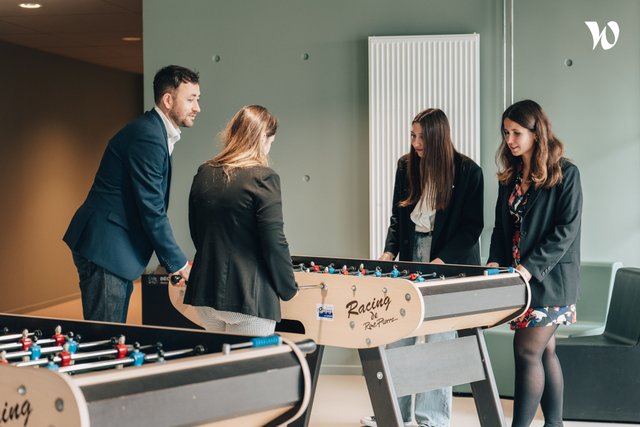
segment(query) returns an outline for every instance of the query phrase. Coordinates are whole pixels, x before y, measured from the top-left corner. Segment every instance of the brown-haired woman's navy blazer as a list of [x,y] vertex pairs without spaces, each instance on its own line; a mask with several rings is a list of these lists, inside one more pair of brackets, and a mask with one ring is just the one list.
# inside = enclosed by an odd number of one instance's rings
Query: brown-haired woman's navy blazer
[[[580,268],[580,237],[582,204],[583,200],[579,172],[577,167],[564,158],[561,164],[563,176],[562,183],[551,188],[535,190],[532,186],[521,224],[520,241],[521,264],[531,273],[531,306],[566,306],[577,302]],[[513,222],[510,218],[508,199],[513,189],[514,181],[506,185],[500,185],[496,208],[496,219],[491,241],[489,261],[504,266],[512,265],[512,240],[514,235]]]

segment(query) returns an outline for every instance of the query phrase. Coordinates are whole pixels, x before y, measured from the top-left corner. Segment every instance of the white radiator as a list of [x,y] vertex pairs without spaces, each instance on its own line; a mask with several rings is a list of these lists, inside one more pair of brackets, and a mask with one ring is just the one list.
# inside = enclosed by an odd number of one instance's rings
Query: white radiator
[[443,109],[451,124],[453,142],[456,149],[480,164],[479,111],[479,34],[464,35],[376,37],[369,37],[369,103],[370,209],[370,258],[376,258],[382,254],[390,215],[396,166],[398,158],[409,151],[411,121],[420,110],[433,107]]

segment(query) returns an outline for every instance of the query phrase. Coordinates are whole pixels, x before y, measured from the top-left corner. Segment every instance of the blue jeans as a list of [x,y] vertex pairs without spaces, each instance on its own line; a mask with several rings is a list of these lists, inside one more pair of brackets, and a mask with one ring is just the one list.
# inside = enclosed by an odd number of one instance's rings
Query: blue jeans
[[[418,425],[424,424],[430,427],[450,427],[452,404],[452,386],[416,394],[415,399],[415,418]],[[420,262],[431,262],[431,250],[432,236],[421,233],[415,233],[414,238],[413,261]],[[405,396],[398,399],[399,406],[404,420],[410,422],[411,414],[411,396]],[[455,331],[449,331],[425,336],[425,342],[433,342],[454,339],[457,335]],[[416,344],[417,337],[404,339],[398,342],[398,346]]]
[[73,259],[78,271],[84,320],[92,320],[123,323],[126,321],[130,298],[133,288],[133,283],[110,272],[78,254],[73,252]]

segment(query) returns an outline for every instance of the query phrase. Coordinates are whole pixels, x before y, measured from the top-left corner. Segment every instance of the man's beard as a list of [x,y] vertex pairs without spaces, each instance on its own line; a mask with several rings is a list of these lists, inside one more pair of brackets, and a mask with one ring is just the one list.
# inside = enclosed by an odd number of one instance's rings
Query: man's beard
[[193,122],[189,123],[187,121],[189,117],[190,116],[186,115],[182,118],[176,113],[174,111],[170,111],[170,112],[169,116],[174,123],[179,127],[191,127]]

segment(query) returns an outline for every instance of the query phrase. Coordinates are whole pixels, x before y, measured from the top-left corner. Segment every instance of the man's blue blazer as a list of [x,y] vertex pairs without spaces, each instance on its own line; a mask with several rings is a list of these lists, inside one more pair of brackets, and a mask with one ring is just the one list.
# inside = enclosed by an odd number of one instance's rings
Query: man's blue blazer
[[175,241],[167,215],[171,174],[171,158],[168,150],[166,130],[161,118],[155,110],[150,110],[118,132],[108,143],[93,184],[85,201],[74,215],[63,239],[73,251],[120,277],[133,281],[141,275],[154,250],[160,262],[170,273],[186,265],[187,259]]

